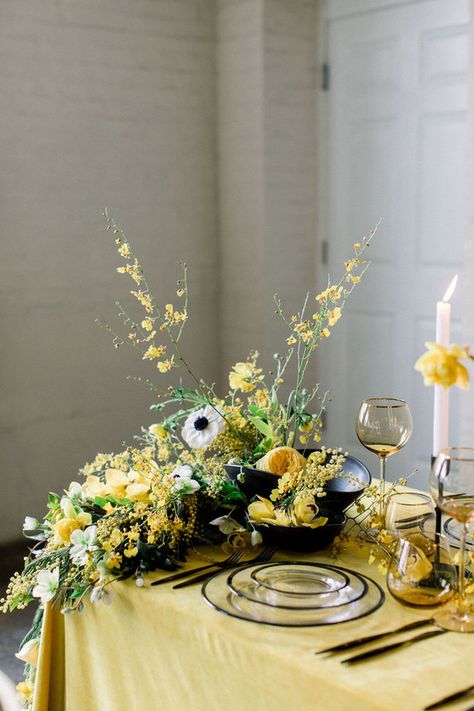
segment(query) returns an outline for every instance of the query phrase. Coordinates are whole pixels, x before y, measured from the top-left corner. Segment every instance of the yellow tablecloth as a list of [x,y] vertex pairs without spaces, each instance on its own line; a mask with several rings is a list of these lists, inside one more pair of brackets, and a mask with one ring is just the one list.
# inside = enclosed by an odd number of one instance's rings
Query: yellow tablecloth
[[[301,628],[278,628],[230,618],[213,610],[202,600],[199,586],[172,591],[171,585],[137,588],[132,581],[114,583],[115,597],[111,607],[87,605],[83,613],[64,616],[49,607],[45,617],[34,705],[34,711],[243,711],[293,711],[298,708],[325,711],[419,711],[430,702],[473,683],[474,635],[450,633],[351,667],[344,667],[336,657],[314,656],[318,649],[363,635],[391,629],[430,614],[401,606],[387,594],[386,602],[377,612],[360,620],[329,627]],[[344,553],[338,563],[366,573],[385,586],[375,566],[367,565],[367,551]],[[327,552],[296,557],[326,562],[331,560]],[[452,711],[468,708],[467,699],[449,706]],[[296,558],[280,554],[274,560]],[[149,576],[149,582],[163,574]]]

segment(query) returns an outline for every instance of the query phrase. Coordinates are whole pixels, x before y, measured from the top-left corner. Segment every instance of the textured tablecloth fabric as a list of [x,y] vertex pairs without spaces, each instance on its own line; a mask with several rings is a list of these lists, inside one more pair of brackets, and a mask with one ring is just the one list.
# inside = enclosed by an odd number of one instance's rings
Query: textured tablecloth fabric
[[[87,604],[84,612],[64,615],[49,606],[45,615],[33,711],[249,711],[292,711],[296,709],[327,711],[419,711],[436,699],[467,686],[474,681],[474,635],[450,633],[351,667],[340,665],[340,657],[314,656],[317,650],[342,641],[396,627],[406,622],[429,616],[429,612],[401,606],[387,593],[386,603],[373,614],[359,620],[333,626],[306,628],[279,628],[231,618],[210,608],[202,599],[199,585],[174,591],[171,585],[137,588],[132,581],[114,583],[115,596],[111,606]],[[376,566],[368,566],[366,550],[344,552],[336,563],[368,574],[385,587],[383,579]],[[328,552],[309,555],[278,555],[275,559],[294,559],[333,562]],[[450,705],[450,711],[468,708],[469,700]],[[164,574],[160,572],[149,576],[147,583]]]

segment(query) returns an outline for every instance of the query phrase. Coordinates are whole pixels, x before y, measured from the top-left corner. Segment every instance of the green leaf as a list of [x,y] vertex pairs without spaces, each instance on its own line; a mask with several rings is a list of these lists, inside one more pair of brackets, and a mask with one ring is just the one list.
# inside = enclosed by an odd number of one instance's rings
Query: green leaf
[[97,496],[95,496],[93,502],[98,506],[102,508],[108,503],[109,503],[109,499]]
[[255,404],[250,404],[248,407],[248,412],[252,415],[260,418],[264,418],[266,417],[266,413],[260,408]]
[[248,419],[256,428],[259,431],[266,437],[273,438],[273,431],[270,425],[259,418],[253,417],[250,416]]

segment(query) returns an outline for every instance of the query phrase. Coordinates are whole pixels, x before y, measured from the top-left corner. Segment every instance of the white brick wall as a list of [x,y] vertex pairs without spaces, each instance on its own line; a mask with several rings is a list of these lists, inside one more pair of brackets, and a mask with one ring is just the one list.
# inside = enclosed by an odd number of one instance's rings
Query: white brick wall
[[135,242],[148,265],[157,294],[167,301],[175,289],[178,259],[185,257],[190,264],[193,320],[188,339],[198,371],[212,378],[218,366],[217,333],[215,119],[215,37],[213,0],[3,0],[0,4],[0,237],[1,241],[0,280],[1,315],[0,360],[0,462],[1,466],[0,541],[17,537],[24,514],[42,514],[48,489],[59,490],[74,478],[78,467],[98,451],[117,449],[145,423],[153,421],[147,410],[152,399],[147,390],[125,380],[127,373],[147,372],[132,352],[115,351],[107,334],[94,325],[96,315],[112,321],[116,295],[127,298],[128,283],[114,272],[116,261],[111,233],[105,233],[101,210],[107,205]]
[[17,537],[24,514],[42,515],[48,489],[59,491],[97,451],[117,450],[144,423],[153,421],[147,410],[153,396],[125,378],[126,374],[152,374],[124,347],[115,352],[107,335],[93,324],[95,316],[113,320],[115,298],[127,299],[128,282],[115,274],[115,249],[100,214],[106,204],[127,232],[148,266],[157,295],[165,301],[174,293],[178,259],[185,258],[190,265],[191,317],[184,345],[200,375],[226,384],[228,367],[255,346],[269,354],[283,346],[285,333],[273,312],[272,293],[277,290],[293,310],[299,305],[303,290],[313,286],[314,268],[316,171],[315,74],[316,0],[48,0],[1,0],[0,5],[0,236],[1,240],[0,287],[2,328],[0,340],[0,463],[2,474],[0,506],[0,541]]
[[277,291],[292,313],[301,305],[306,289],[314,289],[316,225],[316,40],[318,3],[314,0],[221,0],[218,4],[218,96],[220,231],[222,281],[221,349],[223,378],[234,360],[245,357],[252,346],[268,354],[287,348],[283,338],[288,334],[274,314],[273,294]]

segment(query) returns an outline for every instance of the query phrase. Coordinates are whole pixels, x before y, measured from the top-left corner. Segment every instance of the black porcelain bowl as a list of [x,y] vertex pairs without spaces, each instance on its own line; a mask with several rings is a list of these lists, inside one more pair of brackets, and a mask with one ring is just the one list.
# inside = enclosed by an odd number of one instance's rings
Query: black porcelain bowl
[[321,550],[330,545],[333,541],[343,530],[346,520],[346,516],[342,513],[333,513],[326,525],[314,529],[303,526],[299,527],[293,526],[280,526],[265,524],[255,525],[256,529],[263,535],[264,543],[277,545],[280,548],[294,551],[307,552],[311,552]]
[[[347,455],[343,467],[342,475],[327,482],[325,489],[327,495],[324,499],[324,505],[335,511],[344,511],[361,496],[364,490],[371,482],[370,472],[362,462],[351,455]],[[243,493],[250,499],[257,495],[268,498],[271,492],[278,485],[278,476],[268,472],[249,467],[227,463],[224,467],[230,479],[237,484]],[[309,456],[312,452],[320,450],[308,449],[299,451],[305,456]],[[346,478],[349,473],[353,478]]]

